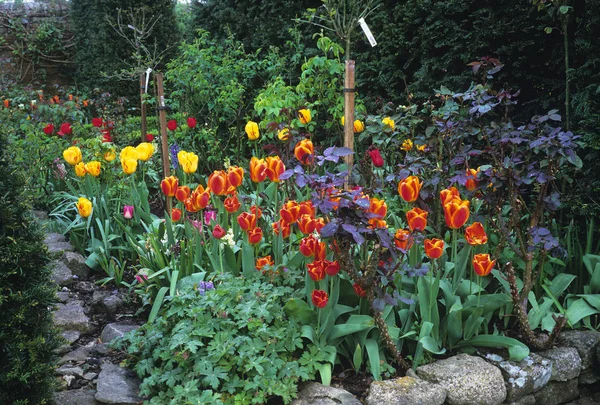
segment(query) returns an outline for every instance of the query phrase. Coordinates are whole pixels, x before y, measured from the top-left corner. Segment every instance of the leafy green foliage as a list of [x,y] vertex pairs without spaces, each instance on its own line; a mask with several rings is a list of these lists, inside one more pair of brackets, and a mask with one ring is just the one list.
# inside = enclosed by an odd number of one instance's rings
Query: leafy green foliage
[[225,274],[215,278],[215,289],[200,293],[197,283],[181,292],[179,296],[173,297],[168,307],[151,325],[147,324],[120,343],[127,346],[135,370],[143,379],[140,394],[150,396],[149,404],[176,403],[230,404],[263,404],[272,396],[280,396],[284,403],[289,403],[295,395],[298,381],[312,379],[313,375],[298,362],[303,347],[300,325],[286,316],[283,309],[285,303],[294,293],[294,289],[274,285],[260,280],[258,274],[248,279]]
[[53,391],[53,351],[59,344],[56,333],[52,326],[52,319],[49,309],[55,300],[54,289],[50,281],[50,271],[46,265],[48,260],[44,252],[40,235],[32,221],[26,215],[27,209],[22,199],[23,181],[16,173],[10,162],[4,136],[0,134],[0,208],[0,310],[3,315],[0,320],[0,403],[24,404],[41,404],[48,403]]

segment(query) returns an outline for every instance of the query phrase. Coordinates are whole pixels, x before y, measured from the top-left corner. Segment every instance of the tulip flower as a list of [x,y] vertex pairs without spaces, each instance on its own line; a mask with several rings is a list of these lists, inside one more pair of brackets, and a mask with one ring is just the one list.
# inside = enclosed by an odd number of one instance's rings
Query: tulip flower
[[249,168],[251,180],[256,183],[259,183],[265,180],[267,176],[267,165],[264,159],[259,159],[253,156],[251,159]]
[[380,218],[382,218],[386,216],[387,212],[387,205],[384,200],[383,200],[376,198],[372,198],[370,201],[370,205],[369,212],[370,212]]
[[250,207],[250,213],[254,215],[256,215],[255,216],[257,220],[261,218],[262,216],[262,210],[258,207],[255,205],[254,205]]
[[295,223],[298,219],[300,209],[300,205],[294,200],[290,200],[284,204],[280,210],[280,215],[282,220],[283,220],[289,224]]
[[93,209],[92,202],[86,198],[80,197],[77,203],[76,202],[76,207],[80,216],[84,218],[85,218],[89,217],[92,213]]
[[469,217],[470,213],[469,209],[470,203],[468,200],[462,200],[456,197],[446,203],[443,207],[445,218],[446,223],[449,228],[453,229],[457,229],[463,226],[467,221]]
[[311,263],[307,264],[307,272],[310,277],[313,281],[318,282],[324,279],[326,275],[325,270],[325,262],[320,260],[316,260]]
[[243,212],[237,217],[237,221],[240,226],[241,229],[248,232],[256,227],[257,218],[254,214],[247,212]]
[[417,150],[422,151],[420,152],[424,152],[426,150],[427,146],[428,145],[424,144],[422,145],[416,145]]
[[182,211],[180,209],[176,208],[172,208],[171,213],[171,219],[173,222],[177,222],[181,219],[182,215]]
[[270,255],[261,258],[257,258],[256,262],[255,267],[257,271],[262,271],[265,266],[274,266],[274,262],[271,257]]
[[271,224],[273,232],[277,235],[281,234],[283,239],[284,238],[288,238],[290,236],[291,232],[290,224],[282,220],[280,220]]
[[190,129],[194,129],[195,128],[197,124],[197,120],[195,118],[191,117],[190,116],[187,120],[187,125]]
[[394,239],[394,243],[397,248],[402,250],[406,252],[412,247],[413,243],[413,239],[409,231],[404,229],[399,229],[395,232]]
[[263,232],[262,234],[262,229],[257,227],[253,229],[248,232],[248,242],[253,245],[258,243],[262,240]]
[[316,212],[311,200],[305,200],[307,201],[300,202],[299,205],[300,209],[299,210],[299,215],[308,215],[312,218],[316,218],[315,217]]
[[154,152],[154,146],[152,143],[144,142],[145,143],[140,143],[136,148],[137,153],[138,151],[138,159],[144,161],[148,161],[153,154]]
[[217,224],[213,229],[212,235],[217,239],[221,239],[222,238],[226,235],[226,231],[219,225]]
[[338,274],[340,270],[340,266],[338,262],[339,261],[330,261],[324,260],[324,264],[325,272],[328,275],[332,277]]
[[372,162],[375,167],[381,167],[385,164],[379,150],[376,148],[372,147],[367,151],[370,157]]
[[410,139],[405,139],[401,145],[400,149],[406,151],[410,151],[413,147],[413,141]]
[[279,182],[279,176],[285,172],[285,165],[278,156],[270,156],[266,158],[266,174],[269,179],[273,182]]
[[398,187],[398,192],[402,199],[403,199],[407,202],[413,202],[417,200],[423,183],[415,176],[409,176],[399,182]]
[[247,135],[249,140],[254,140],[258,139],[260,135],[259,128],[257,123],[253,121],[249,121],[246,125],[245,127],[245,131]]
[[297,223],[300,230],[303,234],[311,234],[316,228],[317,221],[309,215],[305,214],[298,217]]
[[73,166],[81,162],[82,160],[82,155],[81,151],[78,147],[74,146],[72,146],[63,151],[63,156],[66,162],[71,165]]
[[190,197],[191,193],[190,187],[186,186],[178,186],[175,192],[175,197],[178,201],[183,202]]
[[359,120],[355,120],[354,123],[353,128],[354,126],[354,133],[360,133],[364,131],[365,127],[363,122]]
[[298,111],[298,117],[301,123],[305,125],[311,122],[312,119],[310,110],[306,109],[302,109]]
[[236,195],[234,195],[234,196],[226,198],[224,201],[224,206],[227,212],[229,213],[233,213],[237,211],[238,211],[241,206],[241,205]]
[[128,147],[123,148],[120,153],[120,158],[121,160],[128,159],[138,160],[139,158],[139,154],[136,148],[135,148],[131,146],[126,146]]
[[325,307],[327,305],[328,301],[328,295],[325,291],[321,290],[313,290],[311,297],[312,302],[316,307],[321,309]]
[[448,202],[455,198],[459,198],[460,199],[459,191],[454,187],[450,187],[450,188],[442,190],[440,193],[440,198],[442,206],[446,204]]
[[85,166],[85,169],[88,173],[94,177],[98,177],[100,175],[101,169],[101,163],[98,161],[90,161],[92,162],[88,162]]
[[7,108],[9,108],[10,104],[10,100],[8,99],[4,99],[3,104],[4,102],[4,107]]
[[480,170],[471,169],[467,169],[466,171],[466,175],[465,188],[470,191],[476,190],[477,186],[477,175],[479,171]]
[[394,120],[389,117],[385,117],[382,121],[383,125],[393,130],[394,130],[395,126],[395,124]]
[[97,127],[98,128],[102,126],[103,122],[102,118],[92,118],[92,123],[93,127]]
[[72,133],[72,129],[70,124],[68,123],[64,123],[60,125],[59,135],[63,136],[64,135],[71,135]]
[[44,134],[48,135],[52,135],[53,134],[55,129],[54,125],[50,123],[45,126],[43,130]]
[[409,228],[411,232],[418,231],[423,231],[427,225],[427,220],[428,212],[421,209],[415,206],[412,210],[406,212],[406,217],[408,224]]
[[123,171],[128,175],[132,174],[136,171],[138,162],[134,159],[121,159],[121,163]]
[[231,186],[236,188],[238,187],[242,184],[244,175],[244,169],[240,167],[236,166],[229,166],[227,175],[229,183]]
[[465,238],[468,243],[473,246],[478,245],[486,244],[488,240],[486,233],[483,226],[480,222],[475,222],[469,226],[465,230]]
[[309,165],[313,163],[314,157],[314,147],[312,141],[308,139],[303,139],[297,143],[294,149],[294,155],[298,161],[305,165]]
[[228,176],[225,172],[221,170],[222,171],[215,171],[209,176],[208,181],[208,186],[212,192],[216,195],[225,195],[229,188]]
[[209,226],[211,221],[216,221],[216,216],[217,212],[214,210],[208,210],[204,212],[204,223]]
[[444,241],[440,239],[434,239],[425,239],[424,244],[425,254],[431,259],[436,259],[442,256],[444,252]]
[[84,177],[87,173],[86,166],[84,162],[81,162],[74,166],[74,168],[75,172],[78,177]]
[[472,265],[473,263],[473,268],[476,274],[482,277],[487,276],[492,270],[496,263],[496,260],[491,260],[490,255],[488,254],[476,254],[473,258]]
[[114,149],[110,149],[104,153],[103,158],[108,162],[109,162],[113,161],[116,157],[116,153]]
[[320,242],[316,239],[314,235],[310,235],[300,240],[300,243],[299,250],[301,254],[307,257],[311,257],[315,255],[316,250],[319,243]]
[[320,233],[322,228],[325,226],[325,222],[324,218],[316,218],[316,231]]
[[358,297],[363,298],[366,296],[366,292],[359,284],[355,283],[352,286],[355,292]]
[[185,200],[184,201],[184,205],[187,212],[193,213],[197,212],[201,209],[198,205],[194,203],[194,194],[193,192],[191,196]]
[[167,196],[171,197],[175,196],[178,186],[178,178],[174,176],[169,176],[161,181],[161,188],[163,193]]
[[146,134],[145,138],[147,142],[153,142],[155,138],[153,134],[149,133],[150,134]]
[[130,205],[125,205],[123,208],[123,217],[126,219],[131,219],[133,218],[134,210],[134,206]]
[[167,128],[171,131],[175,131],[177,128],[177,121],[175,120],[169,120],[167,123]]
[[192,192],[191,197],[193,201],[193,205],[196,211],[200,209],[204,209],[209,204],[210,200],[210,196],[211,190],[209,187],[205,189],[200,185]]
[[184,172],[188,174],[196,172],[198,165],[198,156],[192,152],[179,151],[177,155],[178,160],[179,164]]
[[290,132],[288,128],[284,128],[280,130],[279,130],[277,135],[280,140],[283,141],[287,141],[290,137]]

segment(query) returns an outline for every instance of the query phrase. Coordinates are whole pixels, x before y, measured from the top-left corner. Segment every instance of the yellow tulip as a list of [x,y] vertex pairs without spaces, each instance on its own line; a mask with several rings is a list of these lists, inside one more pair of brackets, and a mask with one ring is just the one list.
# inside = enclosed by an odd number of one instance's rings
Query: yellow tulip
[[395,127],[395,121],[393,120],[389,117],[385,117],[382,121],[383,125],[387,126],[388,127],[393,130]]
[[360,133],[360,132],[364,131],[365,127],[363,122],[359,120],[355,120],[354,123],[354,132],[356,133]]
[[306,124],[310,123],[312,119],[310,110],[306,109],[302,109],[298,111],[298,117],[302,124]]
[[109,149],[111,150],[106,151],[103,156],[106,161],[109,162],[113,161],[116,157],[116,153],[114,149]]
[[74,166],[74,168],[75,172],[78,177],[83,177],[86,175],[87,171],[86,166],[83,162],[80,162]]
[[286,141],[289,139],[290,135],[289,129],[288,128],[284,128],[279,131],[278,132],[278,138],[282,141]]
[[85,169],[88,173],[94,177],[98,177],[100,175],[101,169],[101,163],[98,161],[91,161],[85,165]]
[[120,153],[120,157],[121,161],[129,159],[139,160],[139,154],[136,148],[135,148],[131,146],[126,146]]
[[125,159],[121,159],[121,163],[123,171],[128,175],[132,174],[136,171],[138,163],[136,159],[126,158]]
[[245,129],[245,131],[247,135],[249,140],[255,140],[259,138],[260,134],[259,130],[258,125],[256,122],[250,121],[246,124]]
[[411,139],[406,139],[403,143],[402,142],[401,149],[405,151],[410,151],[413,147],[413,143]]
[[150,159],[154,152],[154,147],[152,143],[151,143],[143,142],[145,143],[141,143],[135,148],[138,153],[138,159],[144,161],[146,161]]
[[192,152],[180,151],[177,156],[178,158],[179,164],[184,172],[189,174],[196,172],[198,164],[198,156]]
[[92,202],[86,198],[80,197],[77,202],[76,205],[77,208],[80,216],[85,218],[89,217],[92,213],[93,208],[92,206]]
[[63,152],[63,156],[66,162],[71,165],[73,166],[81,162],[82,160],[82,155],[81,151],[78,147],[74,146],[68,148]]

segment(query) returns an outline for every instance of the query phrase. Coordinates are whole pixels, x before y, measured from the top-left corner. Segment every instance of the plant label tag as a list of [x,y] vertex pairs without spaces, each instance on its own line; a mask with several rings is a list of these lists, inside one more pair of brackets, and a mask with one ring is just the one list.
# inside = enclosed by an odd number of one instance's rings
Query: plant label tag
[[371,46],[373,47],[377,45],[377,43],[371,31],[365,21],[364,18],[360,18],[358,21]]
[[152,68],[148,68],[146,71],[145,86],[145,93],[148,93],[148,90],[149,76],[152,71]]

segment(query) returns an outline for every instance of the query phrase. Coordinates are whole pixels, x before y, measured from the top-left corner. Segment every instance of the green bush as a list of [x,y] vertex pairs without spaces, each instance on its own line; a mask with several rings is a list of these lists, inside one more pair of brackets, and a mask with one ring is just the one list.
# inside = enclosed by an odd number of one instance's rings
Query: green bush
[[51,308],[55,298],[55,291],[49,279],[50,274],[40,236],[35,225],[26,216],[26,208],[21,197],[23,181],[11,167],[4,137],[0,135],[0,236],[0,321],[0,404],[45,404],[49,402],[53,389],[54,356],[53,351],[59,344],[55,331],[52,326]]
[[[127,344],[135,370],[144,380],[141,386],[141,395],[151,397],[149,404],[179,403],[202,404],[264,404],[270,396],[280,396],[286,404],[295,396],[299,380],[308,380],[315,376],[298,361],[303,347],[300,324],[286,317],[283,308],[285,303],[292,295],[294,290],[289,287],[276,286],[258,279],[250,279],[224,274],[215,280],[215,289],[207,288],[203,282],[189,282],[189,287],[182,287],[181,295],[174,297],[161,317],[139,329],[120,344]],[[179,282],[185,284],[190,277]]]

